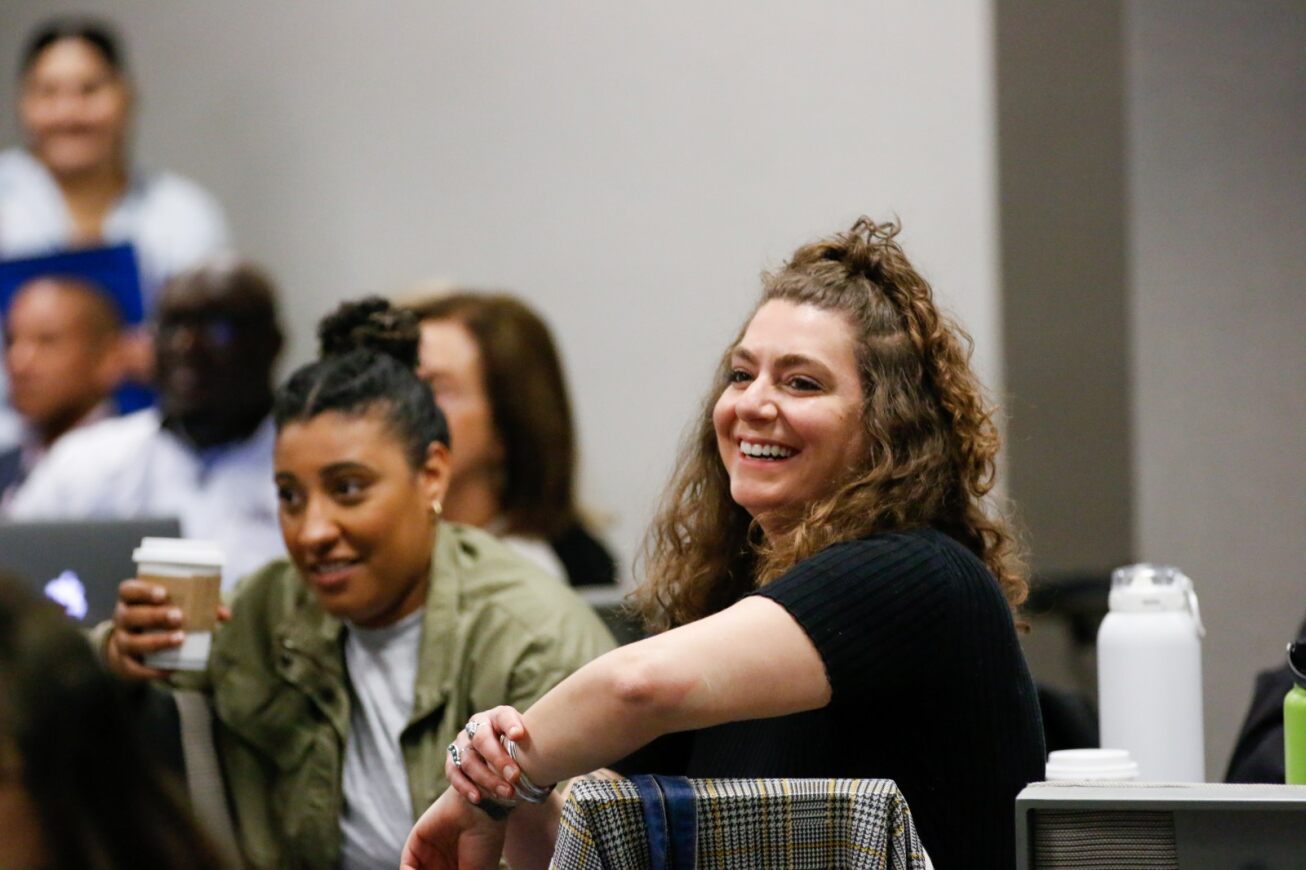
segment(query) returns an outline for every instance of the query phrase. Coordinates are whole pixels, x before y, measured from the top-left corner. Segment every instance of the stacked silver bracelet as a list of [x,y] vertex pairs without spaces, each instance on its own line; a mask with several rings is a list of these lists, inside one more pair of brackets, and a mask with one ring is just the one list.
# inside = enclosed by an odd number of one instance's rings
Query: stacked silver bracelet
[[522,768],[517,758],[517,750],[516,743],[505,734],[500,736],[500,741],[512,760],[517,765],[519,777],[515,787],[516,797],[524,801],[537,804],[545,801],[556,786],[556,783],[543,787],[535,785]]

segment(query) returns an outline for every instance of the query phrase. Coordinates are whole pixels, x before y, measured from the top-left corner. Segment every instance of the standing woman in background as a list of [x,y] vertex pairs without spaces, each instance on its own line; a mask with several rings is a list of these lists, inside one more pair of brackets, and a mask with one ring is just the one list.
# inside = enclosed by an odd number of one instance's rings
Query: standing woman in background
[[37,28],[29,38],[20,60],[19,117],[26,144],[0,152],[0,258],[34,256],[66,248],[130,242],[136,248],[147,305],[162,281],[227,246],[228,236],[224,216],[216,200],[193,182],[168,172],[146,171],[131,164],[129,133],[134,97],[121,47],[110,26],[96,20],[69,17],[50,20]]
[[[604,655],[563,681],[522,715],[506,706],[474,715],[445,762],[452,788],[420,819],[407,843],[405,867],[493,866],[505,842],[514,868],[547,864],[561,809],[558,797],[516,806],[505,825],[474,806],[517,792],[526,802],[541,796],[530,787],[612,765],[620,772],[715,777],[885,778],[894,780],[910,805],[922,842],[938,867],[1009,868],[1015,863],[1014,800],[1020,789],[1043,774],[1044,743],[1035,689],[1018,642],[1012,615],[1028,588],[1009,530],[984,499],[993,487],[998,440],[991,409],[969,364],[969,338],[935,307],[932,291],[895,240],[898,227],[862,218],[847,232],[801,247],[783,268],[764,278],[762,299],[736,341],[728,348],[650,535],[648,573],[639,593],[647,625],[661,633]],[[512,759],[499,743],[500,734],[517,741]]]

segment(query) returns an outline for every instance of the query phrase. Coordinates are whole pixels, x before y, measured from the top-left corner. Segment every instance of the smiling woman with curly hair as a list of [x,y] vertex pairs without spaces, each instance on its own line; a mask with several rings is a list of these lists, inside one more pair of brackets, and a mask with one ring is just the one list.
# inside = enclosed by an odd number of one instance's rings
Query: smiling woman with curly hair
[[[1014,862],[1013,809],[1016,792],[1043,773],[1044,746],[1035,690],[1019,647],[1013,616],[1028,587],[1007,526],[984,502],[993,485],[998,441],[991,410],[969,365],[970,340],[934,303],[932,291],[899,247],[897,226],[862,218],[848,231],[800,248],[783,268],[764,277],[761,301],[724,358],[649,538],[646,580],[636,599],[655,636],[600,657],[547,694],[523,715],[504,707],[474,716],[445,765],[452,787],[417,823],[406,851],[409,866],[434,868],[448,854],[490,862],[505,841],[516,867],[543,862],[560,807],[556,798],[515,810],[507,826],[472,808],[506,794],[541,797],[531,786],[610,764],[622,772],[718,777],[876,777],[896,780],[936,866],[1009,867]],[[516,741],[512,760],[498,743],[500,734]]]

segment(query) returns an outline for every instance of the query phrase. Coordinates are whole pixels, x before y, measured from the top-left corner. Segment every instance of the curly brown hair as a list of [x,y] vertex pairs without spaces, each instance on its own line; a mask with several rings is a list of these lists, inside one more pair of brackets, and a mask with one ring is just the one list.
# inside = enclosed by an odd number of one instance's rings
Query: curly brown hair
[[697,427],[686,444],[644,546],[645,579],[633,603],[651,629],[665,629],[715,613],[829,545],[883,531],[930,527],[949,535],[978,556],[994,574],[1014,613],[1029,591],[1024,566],[1012,530],[984,504],[994,484],[999,441],[993,410],[969,365],[973,341],[962,329],[936,308],[930,286],[912,266],[896,239],[900,226],[862,217],[846,232],[800,247],[783,268],[763,276],[763,293],[755,311],[775,299],[840,313],[852,324],[863,397],[863,420],[868,437],[865,458],[846,480],[832,482],[829,495],[795,507],[784,533],[768,540],[752,517],[731,499],[729,479],[719,454],[711,413],[729,378],[729,350],[723,357]]

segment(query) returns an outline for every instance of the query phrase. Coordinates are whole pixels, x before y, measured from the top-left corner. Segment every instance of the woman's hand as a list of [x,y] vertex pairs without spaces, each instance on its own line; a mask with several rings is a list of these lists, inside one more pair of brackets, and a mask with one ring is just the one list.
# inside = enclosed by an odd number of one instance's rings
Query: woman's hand
[[507,824],[493,819],[482,810],[467,802],[451,787],[423,813],[410,833],[402,853],[401,870],[474,870],[497,867],[503,848]]
[[[108,640],[105,653],[106,662],[111,670],[126,678],[140,680],[165,678],[169,672],[146,666],[143,662],[144,656],[181,645],[186,634],[181,630],[182,611],[169,604],[166,588],[136,579],[121,582],[113,617],[113,628]],[[225,622],[230,616],[228,608],[219,605],[218,619]]]
[[515,791],[514,786],[521,773],[500,741],[500,736],[505,735],[515,741],[524,741],[526,734],[521,715],[514,707],[503,705],[473,716],[454,742],[459,748],[460,766],[454,764],[452,757],[446,757],[445,773],[452,787],[469,801],[478,804],[483,794],[500,799],[511,799]]

